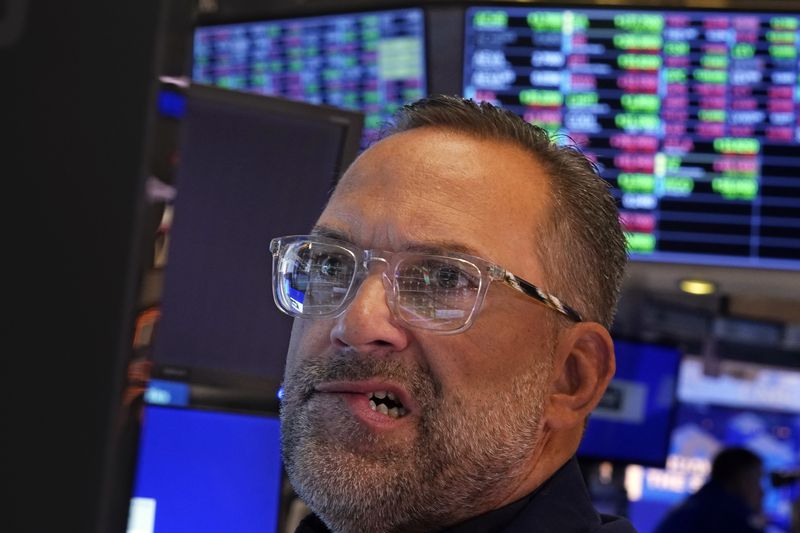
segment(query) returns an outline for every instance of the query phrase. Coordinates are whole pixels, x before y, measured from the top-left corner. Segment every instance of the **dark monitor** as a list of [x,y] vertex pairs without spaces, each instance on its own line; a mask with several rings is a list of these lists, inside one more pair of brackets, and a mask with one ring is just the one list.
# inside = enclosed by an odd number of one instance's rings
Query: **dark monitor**
[[578,452],[579,458],[649,465],[663,467],[666,463],[676,401],[676,386],[679,366],[682,354],[677,347],[634,341],[614,340],[617,368],[616,373],[600,403],[591,416]]
[[189,88],[185,104],[162,97],[162,113],[183,113],[173,217],[167,236],[168,242],[159,320],[153,343],[152,359],[160,366],[213,370],[230,374],[281,380],[292,320],[276,311],[271,292],[271,257],[267,246],[274,236],[308,232],[323,208],[340,172],[353,160],[358,150],[363,115],[327,106],[302,103],[279,98],[196,85]]
[[595,161],[603,177],[609,181],[618,202],[632,260],[644,261],[800,270],[800,135],[798,85],[800,45],[798,12],[769,12],[750,6],[749,11],[660,8],[646,11],[631,3],[623,8],[474,6],[466,10],[464,73],[464,96],[499,104],[568,141],[567,135]]
[[298,17],[275,20],[250,20],[246,22],[198,26],[194,36],[192,78],[197,82],[265,94],[282,96],[295,100],[326,104],[365,112],[364,144],[372,141],[383,123],[402,105],[426,94],[425,30],[423,10],[419,7],[384,11],[367,11],[320,16]]
[[3,358],[4,394],[21,401],[4,401],[2,477],[6,496],[1,530],[22,533],[49,531],[114,532],[123,528],[128,497],[120,497],[112,465],[126,458],[116,439],[117,417],[130,345],[139,258],[137,240],[143,220],[140,215],[155,106],[154,78],[162,73],[167,10],[187,19],[191,15],[190,2],[147,0],[123,5],[91,0],[80,4],[11,0],[0,6],[0,61],[6,74],[3,89],[3,129],[10,136],[3,153],[2,174],[7,177],[3,193],[9,204],[4,211],[4,245],[16,258],[5,262],[8,286],[3,299],[12,316],[4,332],[4,342],[16,355]]
[[208,410],[197,408],[147,405],[145,409],[128,526],[128,533],[214,533],[224,531],[240,533],[274,532],[279,530],[283,481],[280,454],[280,424],[276,415],[242,413]]

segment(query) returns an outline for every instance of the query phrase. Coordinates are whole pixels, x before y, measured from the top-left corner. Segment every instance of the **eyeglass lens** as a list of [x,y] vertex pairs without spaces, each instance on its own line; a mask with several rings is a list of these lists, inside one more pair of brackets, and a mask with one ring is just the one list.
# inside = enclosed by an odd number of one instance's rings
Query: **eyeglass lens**
[[474,264],[456,258],[413,256],[401,261],[396,268],[395,277],[397,289],[397,311],[401,319],[412,326],[443,330],[456,329],[464,324],[471,314],[481,285],[481,272]]
[[[459,258],[427,255],[409,255],[397,261],[393,272],[387,274],[393,281],[395,311],[399,318],[411,326],[444,331],[457,329],[465,324],[473,312],[481,288],[481,271],[475,264]],[[278,262],[279,302],[285,311],[296,316],[322,316],[335,314],[348,297],[357,278],[358,260],[350,250],[332,244],[302,241],[285,245]]]
[[346,297],[356,272],[356,257],[348,250],[339,246],[302,241],[290,244],[285,248],[279,261],[279,278],[281,285],[279,301],[288,313],[306,316],[319,316],[333,313],[339,308]]

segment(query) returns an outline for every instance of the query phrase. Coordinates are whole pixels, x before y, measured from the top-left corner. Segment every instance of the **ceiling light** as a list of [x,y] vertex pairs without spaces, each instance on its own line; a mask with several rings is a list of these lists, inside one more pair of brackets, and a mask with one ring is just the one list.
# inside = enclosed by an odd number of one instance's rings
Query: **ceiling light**
[[706,295],[713,294],[716,290],[716,286],[713,282],[697,279],[684,279],[680,281],[679,286],[680,290],[687,293],[695,295]]

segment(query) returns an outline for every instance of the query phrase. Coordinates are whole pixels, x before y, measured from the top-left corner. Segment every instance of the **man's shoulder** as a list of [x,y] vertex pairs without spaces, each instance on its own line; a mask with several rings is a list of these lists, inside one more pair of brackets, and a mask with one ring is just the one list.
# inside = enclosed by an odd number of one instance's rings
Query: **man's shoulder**
[[637,533],[630,520],[617,516],[601,514],[595,509],[579,468],[576,459],[572,458],[544,484],[527,498],[524,506],[507,528],[501,531],[509,533],[520,533],[534,531],[546,533]]
[[[473,518],[446,529],[447,533],[484,533],[488,531],[508,533],[529,533],[533,531],[540,533],[636,533],[635,527],[627,519],[617,516],[598,513],[593,506],[576,461],[574,458],[568,462],[538,489],[526,497],[504,507]],[[305,517],[295,533],[325,533],[329,531],[321,520],[313,514]]]
[[607,533],[636,533],[636,530],[633,525],[628,519],[613,515],[602,514],[600,515],[601,523],[601,527],[598,532]]

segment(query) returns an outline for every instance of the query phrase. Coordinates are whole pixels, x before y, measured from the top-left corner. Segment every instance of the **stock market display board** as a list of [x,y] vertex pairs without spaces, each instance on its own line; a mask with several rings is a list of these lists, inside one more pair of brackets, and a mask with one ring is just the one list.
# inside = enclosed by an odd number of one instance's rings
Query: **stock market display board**
[[353,13],[277,20],[251,21],[243,23],[201,26],[195,29],[193,55],[192,77],[195,82],[283,97],[313,103],[321,103],[365,112],[365,145],[373,140],[382,125],[399,106],[423,96],[426,91],[424,32],[424,17],[421,9],[396,10]]
[[754,13],[688,10],[559,9],[472,7],[466,13],[464,73],[464,95],[502,105],[578,146],[596,162],[602,176],[610,182],[618,201],[632,259],[800,270],[800,70],[798,64],[800,13]]

